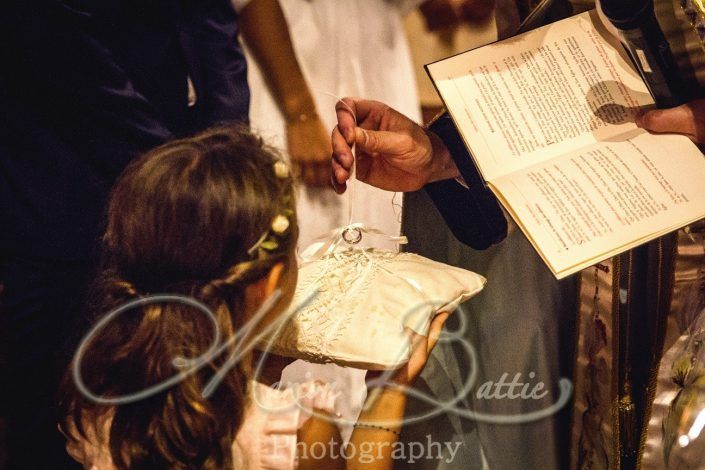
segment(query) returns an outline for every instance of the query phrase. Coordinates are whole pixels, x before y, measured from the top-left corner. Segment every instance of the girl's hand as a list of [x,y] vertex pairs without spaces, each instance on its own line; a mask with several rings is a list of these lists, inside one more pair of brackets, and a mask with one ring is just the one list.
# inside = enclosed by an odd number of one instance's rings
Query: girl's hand
[[412,351],[409,361],[392,375],[390,381],[399,385],[408,386],[412,384],[424,368],[431,353],[437,342],[445,323],[449,316],[448,312],[443,312],[436,315],[432,320],[429,328],[428,337],[416,334],[413,330],[407,328],[412,342]]

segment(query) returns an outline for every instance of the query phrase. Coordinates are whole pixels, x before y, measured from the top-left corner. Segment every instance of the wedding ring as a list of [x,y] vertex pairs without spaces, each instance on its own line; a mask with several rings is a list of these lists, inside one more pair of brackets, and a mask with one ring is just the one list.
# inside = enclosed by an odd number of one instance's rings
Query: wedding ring
[[356,244],[360,242],[362,238],[362,233],[360,229],[356,227],[347,227],[343,232],[342,236],[345,241],[349,244]]

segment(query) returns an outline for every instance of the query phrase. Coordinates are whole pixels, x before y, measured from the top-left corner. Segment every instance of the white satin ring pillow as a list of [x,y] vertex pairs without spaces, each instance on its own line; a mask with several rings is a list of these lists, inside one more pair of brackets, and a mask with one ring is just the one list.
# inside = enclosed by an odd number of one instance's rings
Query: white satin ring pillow
[[320,363],[332,362],[341,365],[367,369],[391,369],[399,367],[408,361],[410,352],[409,340],[404,328],[408,327],[420,334],[427,335],[431,319],[439,312],[451,312],[461,303],[471,298],[482,290],[486,281],[484,277],[473,272],[441,263],[410,253],[398,253],[373,249],[350,249],[329,255],[301,267],[293,306],[299,305],[317,289],[312,301],[289,318],[269,349],[273,353]]

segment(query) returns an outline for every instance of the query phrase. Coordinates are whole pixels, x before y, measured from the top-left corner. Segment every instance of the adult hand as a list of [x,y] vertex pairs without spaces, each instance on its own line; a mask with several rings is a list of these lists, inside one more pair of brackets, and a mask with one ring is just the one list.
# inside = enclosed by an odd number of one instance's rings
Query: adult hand
[[495,0],[464,0],[460,6],[460,15],[464,21],[472,24],[484,22],[488,20],[495,8]]
[[426,24],[426,28],[430,31],[437,31],[449,29],[455,27],[461,20],[459,12],[454,0],[427,0],[419,6],[419,10],[424,18]]
[[654,133],[673,133],[687,135],[694,143],[705,143],[705,100],[700,99],[669,109],[657,109],[648,111],[636,117],[636,124],[640,127]]
[[451,29],[463,22],[469,23],[473,25],[485,22],[490,18],[495,8],[495,0],[464,0],[460,2],[457,0],[428,0],[420,5],[419,9],[423,16],[426,24],[426,28],[430,31],[439,31]]
[[319,116],[316,114],[304,120],[295,120],[287,122],[286,129],[287,145],[292,164],[299,174],[306,185],[314,187],[330,187],[330,161],[331,146],[327,131]]
[[332,161],[332,181],[337,193],[343,193],[346,188],[346,182],[350,177],[353,163],[352,144],[356,149],[356,175],[359,180],[385,190],[396,191],[412,191],[420,189],[429,182],[457,177],[459,173],[447,149],[438,136],[426,130],[402,114],[382,103],[374,101],[347,98],[336,104],[338,124],[333,130],[332,139],[333,152]]

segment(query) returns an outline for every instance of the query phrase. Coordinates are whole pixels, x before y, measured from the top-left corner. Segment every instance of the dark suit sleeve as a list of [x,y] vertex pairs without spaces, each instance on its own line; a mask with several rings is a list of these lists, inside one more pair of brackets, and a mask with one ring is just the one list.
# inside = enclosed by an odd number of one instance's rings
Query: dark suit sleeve
[[22,0],[9,0],[9,6],[0,22],[3,30],[0,34],[3,40],[2,59],[6,73],[0,72],[8,86],[7,93],[17,104],[43,116],[79,154],[94,159],[94,163],[110,172],[119,172],[132,157],[170,138],[171,134],[159,114],[142,95],[137,92],[126,74],[114,58],[88,6],[80,0],[40,0],[29,2]]
[[507,222],[496,198],[486,186],[475,168],[471,158],[451,119],[446,113],[430,125],[429,129],[440,137],[448,148],[469,188],[465,188],[455,180],[448,180],[427,184],[425,189],[443,217],[446,223],[456,238],[463,243],[476,249],[485,249],[503,240],[507,233]]
[[188,37],[181,37],[187,53],[199,63],[199,69],[191,71],[198,97],[196,107],[198,126],[202,128],[221,123],[235,121],[247,121],[249,109],[249,88],[247,82],[247,73],[246,60],[238,39],[239,30],[235,11],[230,0],[182,0],[181,5],[182,25],[183,31],[188,31]]

